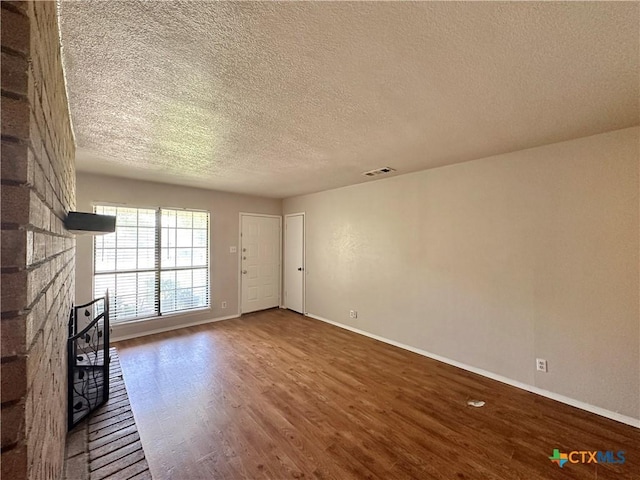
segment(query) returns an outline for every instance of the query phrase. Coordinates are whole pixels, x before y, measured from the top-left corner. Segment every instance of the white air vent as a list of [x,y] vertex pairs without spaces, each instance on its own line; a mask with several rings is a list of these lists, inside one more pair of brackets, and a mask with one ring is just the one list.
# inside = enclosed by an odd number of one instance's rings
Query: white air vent
[[396,171],[395,169],[388,167],[383,167],[377,169],[371,170],[363,173],[362,175],[370,177],[373,177],[379,175],[388,174]]

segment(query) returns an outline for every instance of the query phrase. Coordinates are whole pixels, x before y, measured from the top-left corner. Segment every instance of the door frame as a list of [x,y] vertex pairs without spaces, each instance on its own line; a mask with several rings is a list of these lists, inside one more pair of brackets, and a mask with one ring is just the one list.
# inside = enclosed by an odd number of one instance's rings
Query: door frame
[[282,226],[283,223],[281,215],[264,214],[245,212],[239,212],[238,248],[237,253],[238,292],[238,315],[241,316],[243,314],[242,309],[242,232],[242,220],[243,216],[263,217],[276,218],[279,220],[279,254],[278,263],[280,274],[280,280],[278,283],[278,306],[282,305],[282,283],[283,285],[282,275],[283,271],[282,266],[282,247],[283,243]]
[[[299,216],[303,216],[302,245],[302,261],[303,265],[302,288],[302,314],[306,316],[307,315],[306,306],[306,278],[307,274],[306,261],[306,217],[305,212],[299,212],[295,213],[287,214],[284,217],[285,222],[284,223],[286,227],[286,217]],[[286,256],[283,249],[282,267],[283,277],[282,279],[283,289],[286,284],[285,271],[285,263]],[[286,302],[283,302],[283,308],[286,308]],[[283,231],[282,238],[286,236]],[[285,244],[284,248],[286,248]]]

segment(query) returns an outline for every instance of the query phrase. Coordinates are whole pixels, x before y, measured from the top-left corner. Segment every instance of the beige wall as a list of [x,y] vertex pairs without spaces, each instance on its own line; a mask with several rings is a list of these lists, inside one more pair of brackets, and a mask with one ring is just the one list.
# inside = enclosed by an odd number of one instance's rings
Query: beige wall
[[[284,214],[306,211],[307,312],[521,382],[633,418],[640,419],[639,215],[639,128],[633,128],[373,182],[284,200]],[[548,359],[549,373],[535,372],[535,357]],[[349,309],[358,310],[358,319],[349,319]]]
[[[238,246],[239,236],[239,212],[281,215],[282,200],[256,197],[199,189],[89,174],[79,172],[77,176],[77,189],[78,211],[90,212],[94,203],[105,202],[138,206],[191,208],[208,210],[211,214],[210,276],[211,294],[211,311],[163,317],[143,326],[145,330],[166,328],[175,325],[234,315],[238,314],[238,277],[239,271],[237,254],[229,253],[229,246]],[[87,236],[79,236],[77,240],[76,283],[76,302],[84,302],[92,298],[92,238]],[[140,326],[129,324],[118,328],[115,336],[124,336],[140,332]],[[226,301],[229,306],[225,309],[221,308],[221,301]]]

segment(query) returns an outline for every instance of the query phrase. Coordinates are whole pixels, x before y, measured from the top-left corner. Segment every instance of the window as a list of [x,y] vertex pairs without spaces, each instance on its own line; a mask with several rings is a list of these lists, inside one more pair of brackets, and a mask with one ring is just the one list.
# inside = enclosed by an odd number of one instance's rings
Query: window
[[117,216],[116,231],[111,234],[95,237],[94,250],[94,296],[102,296],[107,288],[110,292],[112,322],[118,322],[190,310],[209,306],[209,258],[208,253],[209,212],[159,208],[153,209],[100,205],[95,207],[95,213]]

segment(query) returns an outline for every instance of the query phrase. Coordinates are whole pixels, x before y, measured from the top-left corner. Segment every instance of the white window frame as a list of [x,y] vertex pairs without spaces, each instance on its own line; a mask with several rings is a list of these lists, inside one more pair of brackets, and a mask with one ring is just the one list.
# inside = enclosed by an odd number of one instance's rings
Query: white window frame
[[[96,272],[96,236],[92,243],[92,289],[94,296],[98,294],[102,295],[105,292],[96,292],[96,278],[101,275],[144,272],[154,272],[156,280],[156,285],[154,302],[155,306],[154,313],[147,315],[140,315],[117,318],[115,309],[112,309],[112,324],[119,324],[130,323],[158,318],[162,318],[210,310],[212,298],[211,287],[211,213],[207,210],[177,207],[132,205],[107,202],[94,202],[93,207],[94,212],[98,207],[124,208],[154,210],[156,214],[155,236],[156,240],[154,250],[155,266],[149,269],[119,270],[104,272]],[[206,240],[206,266],[186,266],[180,267],[176,266],[163,269],[162,264],[162,224],[161,219],[163,210],[180,211],[206,213],[207,217]],[[206,305],[173,310],[162,312],[162,291],[160,283],[162,272],[171,271],[205,269],[207,278],[205,287]],[[116,292],[110,292],[111,298],[115,300]]]

